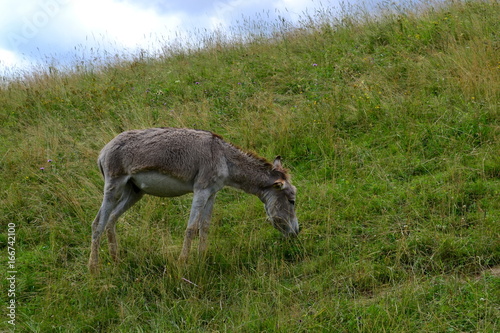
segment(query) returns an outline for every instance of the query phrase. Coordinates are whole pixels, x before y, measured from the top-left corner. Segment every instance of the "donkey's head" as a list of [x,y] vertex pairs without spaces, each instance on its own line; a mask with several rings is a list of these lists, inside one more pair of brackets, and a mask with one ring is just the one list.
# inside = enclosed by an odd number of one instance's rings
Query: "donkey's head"
[[274,180],[273,184],[265,189],[261,200],[264,202],[266,212],[273,226],[285,236],[296,236],[299,232],[299,227],[298,220],[295,213],[295,208],[296,188],[292,185],[285,169],[282,168],[280,156],[277,156],[273,164],[273,174],[278,176],[278,179]]

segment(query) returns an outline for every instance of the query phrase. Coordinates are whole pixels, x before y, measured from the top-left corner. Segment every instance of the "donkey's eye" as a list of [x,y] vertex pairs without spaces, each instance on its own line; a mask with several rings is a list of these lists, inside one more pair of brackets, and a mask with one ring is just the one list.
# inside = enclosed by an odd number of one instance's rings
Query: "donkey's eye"
[[288,200],[291,205],[295,205],[295,200]]

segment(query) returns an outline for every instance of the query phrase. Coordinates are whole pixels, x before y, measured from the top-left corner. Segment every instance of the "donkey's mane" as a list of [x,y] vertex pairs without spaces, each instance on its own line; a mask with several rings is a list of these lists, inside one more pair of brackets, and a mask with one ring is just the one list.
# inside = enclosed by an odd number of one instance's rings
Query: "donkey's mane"
[[[230,146],[234,148],[239,152],[253,160],[260,162],[261,165],[267,168],[273,168],[273,165],[265,158],[258,155],[254,151],[247,150],[226,140],[220,135],[208,130],[198,129],[193,130],[200,132],[204,132],[211,135],[214,139],[218,139]],[[180,128],[168,127],[157,127],[160,129],[178,129]],[[288,170],[283,169],[279,170],[286,174]]]
[[260,156],[256,153],[250,150],[247,150],[239,146],[227,141],[221,136],[212,132],[211,133],[216,137],[235,150],[240,154],[249,160],[254,162],[261,168],[265,170],[269,170],[273,174],[285,180],[290,180],[289,170],[280,166],[281,167],[276,167],[270,162],[265,158]]

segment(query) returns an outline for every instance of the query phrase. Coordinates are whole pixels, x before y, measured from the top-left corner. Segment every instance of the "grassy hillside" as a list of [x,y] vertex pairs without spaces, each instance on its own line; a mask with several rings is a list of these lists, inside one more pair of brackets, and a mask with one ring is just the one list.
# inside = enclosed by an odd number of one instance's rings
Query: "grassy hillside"
[[[137,56],[134,61],[116,59],[99,70],[77,66],[69,72],[37,72],[0,89],[0,171],[1,331],[11,331],[8,305],[15,300],[16,332],[468,332],[499,332],[500,311],[500,195],[500,7],[498,1],[454,1],[438,6],[401,11],[383,10],[376,18],[356,9],[337,19],[326,14],[309,17],[299,27],[276,23],[273,38],[249,37],[243,42],[212,38],[206,47],[189,51],[165,48],[165,56],[153,59]],[[191,196],[173,199],[145,198],[124,215],[117,225],[122,259],[118,265],[111,264],[105,240],[101,248],[101,275],[92,278],[87,270],[91,223],[101,203],[103,182],[95,161],[102,146],[122,130],[156,126],[193,127],[215,131],[228,140],[270,159],[281,154],[298,189],[297,210],[302,232],[297,241],[286,241],[265,220],[264,208],[257,198],[232,189],[221,190],[216,201],[207,260],[199,260],[194,250],[189,265],[182,269],[176,264],[189,212]]]

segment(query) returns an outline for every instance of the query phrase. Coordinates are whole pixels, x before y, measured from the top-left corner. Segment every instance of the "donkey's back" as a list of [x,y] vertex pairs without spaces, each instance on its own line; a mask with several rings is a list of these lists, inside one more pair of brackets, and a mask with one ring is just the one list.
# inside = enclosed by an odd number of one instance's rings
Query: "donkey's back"
[[186,181],[195,177],[201,168],[215,167],[216,162],[220,162],[221,154],[221,138],[212,132],[190,129],[168,128],[153,128],[142,130],[132,130],[121,133],[108,143],[101,151],[98,162],[102,172],[110,176],[130,175],[151,170],[170,175]]

